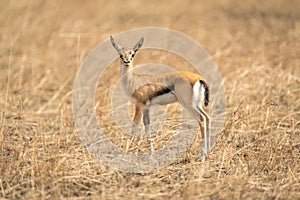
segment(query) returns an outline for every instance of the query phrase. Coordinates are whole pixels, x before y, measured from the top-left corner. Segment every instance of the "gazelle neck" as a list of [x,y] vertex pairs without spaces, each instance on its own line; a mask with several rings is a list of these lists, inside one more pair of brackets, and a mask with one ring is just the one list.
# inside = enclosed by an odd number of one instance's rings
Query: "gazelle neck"
[[129,66],[124,66],[121,62],[121,77],[126,76],[124,77],[128,78],[132,77],[133,73],[133,66],[132,62]]
[[128,97],[134,92],[135,88],[133,87],[134,79],[133,70],[133,66],[132,62],[129,66],[124,66],[121,62],[121,87],[123,91]]

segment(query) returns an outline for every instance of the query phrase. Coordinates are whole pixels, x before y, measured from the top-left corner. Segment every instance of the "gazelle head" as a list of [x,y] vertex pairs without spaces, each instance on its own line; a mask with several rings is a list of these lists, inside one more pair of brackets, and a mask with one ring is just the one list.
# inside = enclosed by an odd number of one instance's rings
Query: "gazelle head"
[[132,66],[133,62],[133,59],[137,51],[142,47],[144,40],[143,36],[136,44],[133,48],[126,47],[122,47],[117,44],[114,40],[112,36],[110,36],[110,39],[113,46],[117,51],[120,57],[121,63],[123,66],[127,67]]

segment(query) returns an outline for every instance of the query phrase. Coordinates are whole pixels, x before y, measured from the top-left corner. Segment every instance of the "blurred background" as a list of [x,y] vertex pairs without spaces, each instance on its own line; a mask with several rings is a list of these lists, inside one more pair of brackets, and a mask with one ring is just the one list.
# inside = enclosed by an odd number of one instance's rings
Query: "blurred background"
[[[0,140],[0,196],[8,199],[21,198],[51,199],[72,197],[80,199],[88,198],[119,199],[201,198],[205,199],[234,198],[297,199],[300,195],[299,183],[300,173],[299,163],[300,95],[300,4],[299,0],[249,1],[221,0],[217,1],[194,0],[184,1],[82,1],[78,0],[52,1],[27,0],[21,1],[0,0]],[[195,139],[196,143],[182,159],[170,166],[155,173],[144,175],[136,175],[119,172],[104,166],[98,161],[91,157],[81,142],[74,127],[72,115],[72,89],[74,78],[83,60],[94,47],[110,36],[130,29],[149,26],[168,28],[184,33],[194,39],[206,49],[218,67],[224,81],[227,93],[227,121],[218,143],[206,162],[202,163],[198,158],[200,137]],[[168,54],[146,52],[137,62],[142,63],[145,59],[171,65]],[[117,60],[105,74],[112,84],[118,78],[119,69]],[[109,94],[110,89],[99,81],[98,102],[109,102],[109,97],[100,94]],[[110,121],[111,113],[99,113],[104,120]],[[102,103],[99,110],[105,109],[106,104]]]

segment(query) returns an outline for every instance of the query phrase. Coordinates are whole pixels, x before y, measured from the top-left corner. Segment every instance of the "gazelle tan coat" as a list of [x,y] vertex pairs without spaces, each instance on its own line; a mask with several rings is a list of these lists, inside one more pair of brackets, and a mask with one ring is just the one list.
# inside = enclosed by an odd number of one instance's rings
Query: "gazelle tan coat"
[[[154,151],[149,128],[150,124],[149,110],[152,105],[163,105],[175,102],[179,102],[198,122],[202,130],[202,135],[204,136],[203,159],[210,149],[210,119],[207,113],[202,109],[202,101],[206,107],[209,102],[209,88],[204,79],[199,75],[194,73],[181,71],[156,75],[148,75],[138,74],[133,72],[133,60],[136,53],[141,47],[144,41],[142,37],[133,48],[121,47],[115,42],[112,36],[110,38],[113,46],[117,51],[120,57],[121,65],[121,74],[122,78],[121,82],[123,90],[132,100],[135,105],[135,115],[134,115],[132,131],[137,131],[140,122],[143,117],[143,124],[144,122],[145,131],[149,138],[150,139],[151,151]],[[200,119],[203,118],[203,128]]]

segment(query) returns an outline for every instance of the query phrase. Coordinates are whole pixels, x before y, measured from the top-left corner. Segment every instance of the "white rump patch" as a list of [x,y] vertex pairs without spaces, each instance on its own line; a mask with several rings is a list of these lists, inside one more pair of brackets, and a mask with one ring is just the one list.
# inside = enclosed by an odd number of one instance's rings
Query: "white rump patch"
[[205,90],[204,86],[199,82],[201,81],[197,81],[197,83],[196,81],[193,87],[193,102],[194,106],[199,105],[201,106],[201,102],[204,101],[205,97]]

